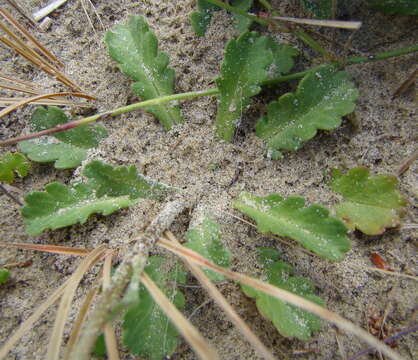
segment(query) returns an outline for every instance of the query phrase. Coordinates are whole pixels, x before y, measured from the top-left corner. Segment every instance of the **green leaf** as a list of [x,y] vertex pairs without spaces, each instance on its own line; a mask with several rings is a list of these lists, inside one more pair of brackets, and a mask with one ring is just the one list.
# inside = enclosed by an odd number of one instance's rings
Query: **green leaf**
[[0,181],[3,182],[9,183],[9,184],[13,182],[15,178],[15,173],[17,173],[21,178],[25,177],[28,173],[29,167],[29,163],[26,158],[22,154],[18,153],[6,153],[1,157],[0,162]]
[[221,76],[216,81],[218,87],[220,91],[220,101],[216,121],[216,131],[219,138],[226,141],[231,142],[236,128],[241,120],[242,115],[250,103],[250,97],[258,94],[261,90],[260,83],[267,79],[267,70],[272,62],[272,54],[268,44],[269,42],[268,38],[264,36],[260,36],[254,32],[245,32],[237,39],[230,40],[226,47],[224,60],[221,66]]
[[[240,33],[242,33],[248,31],[248,30],[251,25],[253,21],[250,19],[244,16],[233,13],[233,16],[236,22],[235,26]],[[232,0],[231,2],[231,6],[238,9],[246,12],[251,8],[253,4],[253,0]]]
[[105,196],[100,198],[96,197],[94,189],[90,186],[85,184],[80,184],[70,187],[58,182],[53,182],[45,186],[45,191],[41,192],[35,191],[29,193],[25,198],[26,205],[22,209],[22,214],[25,218],[26,232],[30,235],[36,235],[47,229],[55,229],[79,223],[83,224],[92,213],[100,213],[104,215],[108,215],[119,209],[130,206],[138,201],[136,200],[131,200],[128,196],[112,197]]
[[368,6],[375,10],[377,10],[387,14],[412,15],[418,15],[418,2],[415,0],[367,0]]
[[283,43],[279,43],[273,39],[274,38],[269,37],[269,45],[273,55],[273,61],[271,66],[269,70],[269,78],[273,78],[278,77],[289,72],[293,68],[294,64],[293,57],[298,56],[300,52],[295,48]]
[[[24,141],[18,144],[20,150],[26,154],[30,160],[37,162],[50,162],[55,161],[54,166],[58,169],[67,169],[79,166],[83,160],[87,158],[87,149],[93,148],[97,147],[102,139],[107,136],[107,132],[105,128],[98,125],[93,126],[83,125],[69,130],[55,133],[50,137],[45,137],[30,141]],[[42,107],[38,107],[33,114],[31,120],[31,127],[33,131],[40,131],[54,127],[58,125],[67,123],[69,120],[63,111],[59,107],[51,106],[47,108]]]
[[[139,291],[139,303],[131,307],[126,313],[123,320],[123,342],[133,354],[153,360],[160,360],[172,354],[176,349],[178,342],[178,331],[156,304],[142,284]],[[185,299],[183,294],[173,284],[184,284],[186,279],[186,273],[179,269],[169,271],[164,268],[167,260],[159,256],[154,256],[149,258],[149,264],[144,270],[156,284],[165,294],[177,308],[183,308],[185,304]]]
[[301,80],[295,94],[289,93],[282,96],[276,101],[271,102],[267,108],[267,115],[261,118],[256,125],[256,135],[265,140],[273,159],[282,157],[280,150],[296,150],[302,147],[303,143],[316,135],[317,129],[326,130],[332,130],[340,126],[342,117],[354,111],[355,101],[358,96],[358,91],[350,80],[347,73],[334,71],[331,67],[323,67],[318,70],[309,73]]
[[304,8],[310,12],[315,15],[315,17],[323,19],[330,19],[332,16],[332,0],[300,0],[301,4]]
[[8,281],[8,280],[10,276],[10,274],[9,270],[0,268],[0,285]]
[[[243,292],[248,296],[256,299],[256,306],[260,313],[267,318],[272,321],[277,330],[284,336],[289,337],[295,337],[302,340],[306,340],[310,338],[313,332],[319,330],[321,325],[320,320],[317,316],[266,294],[251,287],[245,285],[241,285]],[[279,256],[278,252],[273,249],[269,252],[271,257],[266,256],[267,251],[263,248],[263,261],[259,261],[264,267],[264,275],[263,279],[270,284],[303,297],[308,300],[323,306],[324,304],[323,300],[313,294],[315,289],[313,284],[309,280],[299,277],[293,277],[293,270],[290,264],[277,260]]]
[[52,138],[40,138],[33,141],[24,141],[18,144],[19,150],[26,154],[30,160],[42,163],[55,161],[54,167],[58,169],[65,169],[74,168],[80,165],[87,157],[87,153],[86,149],[81,148],[63,143],[55,142],[50,143]]
[[[142,16],[130,16],[127,25],[118,25],[114,27],[106,33],[105,39],[110,56],[117,62],[122,73],[134,80],[135,82],[132,86],[133,91],[140,97],[147,100],[163,96],[174,94],[174,86],[175,74],[173,69],[168,68],[169,58],[167,54],[158,50],[158,40]],[[170,129],[175,125],[183,121],[179,107],[167,103],[165,104],[148,107],[146,109],[158,118],[166,130]]]
[[113,167],[98,160],[95,160],[88,163],[83,170],[83,175],[89,178],[89,182],[96,190],[96,196],[101,197],[105,195],[115,197],[129,195],[131,199],[144,198],[148,198],[162,200],[168,192],[168,187],[164,185],[148,180],[140,174],[139,175],[136,168],[134,165],[128,166]]
[[[221,238],[221,234],[219,225],[209,218],[206,217],[200,226],[196,228],[188,230],[186,234],[186,239],[189,241],[183,246],[185,246],[195,251],[207,259],[220,266],[227,268],[230,264],[231,254],[229,250],[222,245]],[[211,270],[204,269],[203,270],[212,281],[220,281],[224,280],[224,276]]]
[[329,211],[325,208],[319,205],[312,205],[308,207],[304,207],[305,203],[303,198],[299,197],[288,197],[286,200],[276,193],[265,197],[259,197],[243,192],[236,201],[234,201],[233,206],[250,217],[255,220],[258,226],[258,230],[262,233],[270,232],[277,235],[291,238],[299,242],[306,248],[332,261],[338,261],[343,259],[345,253],[350,250],[351,245],[350,241],[346,235],[347,230],[343,222],[339,219],[329,215]]
[[105,357],[107,353],[106,351],[106,347],[104,335],[103,333],[98,336],[98,337],[92,351],[93,355],[97,356],[98,357]]
[[395,176],[389,175],[380,175],[370,176],[369,169],[363,168],[353,168],[344,175],[337,169],[333,169],[333,179],[330,188],[343,196],[344,201],[339,204],[335,207],[337,216],[344,220],[349,228],[353,230],[356,228],[368,235],[375,235],[383,233],[387,227],[392,227],[397,226],[400,222],[400,218],[404,213],[407,202],[401,195],[396,188],[398,182]]
[[205,35],[207,28],[210,24],[213,12],[221,9],[217,6],[212,4],[204,0],[197,0],[197,4],[198,10],[192,13],[190,18],[192,27],[195,32],[197,36],[202,37]]

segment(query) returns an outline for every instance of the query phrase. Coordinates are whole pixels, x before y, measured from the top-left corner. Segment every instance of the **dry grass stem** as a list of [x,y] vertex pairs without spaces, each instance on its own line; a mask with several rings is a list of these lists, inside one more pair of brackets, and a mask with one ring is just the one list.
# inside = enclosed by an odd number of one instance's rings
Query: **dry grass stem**
[[358,266],[354,264],[350,264],[351,267],[362,270],[369,271],[373,271],[378,272],[383,274],[395,276],[409,279],[413,280],[418,281],[418,277],[416,276],[405,274],[387,270],[376,268],[365,266]]
[[392,100],[399,96],[408,90],[414,83],[418,75],[418,69],[416,69],[412,74],[408,76],[408,77],[400,86],[394,93],[392,97]]
[[[31,104],[34,105],[46,105],[65,106],[78,107],[87,108],[91,108],[91,104],[90,104],[86,102],[75,102],[66,100],[62,100],[56,99],[58,100],[50,99],[44,99],[42,100],[36,101],[32,101]],[[24,100],[24,98],[16,97],[12,98],[0,97],[0,107],[4,107],[8,106],[13,105]],[[1,83],[0,86],[1,88]]]
[[90,307],[94,299],[98,292],[98,287],[93,287],[95,288],[90,289],[85,297],[81,306],[78,312],[77,317],[74,323],[65,351],[64,360],[68,360],[74,345],[78,341],[83,325],[87,318],[87,314]]
[[34,17],[35,21],[38,21],[45,17],[64,4],[68,0],[54,0],[46,6],[37,11],[33,14],[33,19]]
[[45,252],[68,255],[82,256],[86,256],[91,252],[85,249],[61,246],[49,245],[36,244],[16,243],[0,242],[0,247],[12,248],[25,249]]
[[346,331],[355,335],[393,360],[402,360],[402,357],[385,344],[381,342],[364,330],[349,321],[334,313],[316,304],[290,292],[273,286],[269,284],[254,278],[238,273],[231,271],[214,264],[197,253],[180,245],[174,243],[164,238],[160,238],[157,244],[166,249],[178,255],[206,268],[213,270],[229,278],[238,282],[243,283],[276,298],[301,308],[314,314],[327,321],[336,325]]
[[295,18],[291,17],[273,16],[272,19],[290,22],[301,24],[318,26],[338,28],[356,30],[360,28],[363,22],[355,21],[349,21],[329,20],[309,19]]
[[52,63],[60,67],[64,67],[64,64],[53,54],[45,47],[34,37],[17,21],[13,18],[11,14],[4,9],[0,9],[0,13],[9,23],[13,25],[16,30],[30,43],[35,50],[36,50]]
[[418,159],[418,149],[417,149],[405,160],[403,161],[398,170],[397,173],[398,176],[402,175],[405,171],[407,171],[412,164]]
[[[257,353],[265,359],[274,360],[275,358],[271,352],[251,330],[247,324],[241,318],[216,287],[204,273],[200,268],[186,259],[182,259],[192,273],[206,290],[211,298],[222,308],[229,319],[234,324],[247,340],[253,346]],[[171,232],[167,231],[165,235],[168,239],[178,244],[180,243]]]
[[141,277],[141,281],[151,295],[154,300],[179,331],[194,350],[199,358],[203,360],[214,360],[219,359],[218,355],[215,350],[203,337],[193,325],[189,322],[156,285],[146,273],[142,273]]
[[6,0],[9,4],[17,10],[31,25],[36,27],[37,25],[31,17],[27,15],[25,9],[22,8],[16,1],[12,0]]
[[19,107],[33,102],[39,100],[47,98],[55,97],[68,96],[80,97],[88,99],[95,99],[90,96],[86,94],[82,93],[64,92],[62,93],[54,93],[37,95],[32,97],[26,98],[12,105],[7,107],[1,111],[0,112],[0,118],[8,114],[13,111]]
[[[113,326],[111,322],[107,322],[104,326],[104,335],[105,339],[106,349],[107,356],[109,360],[120,360],[117,341]],[[103,289],[109,288],[111,281],[111,275],[112,263],[113,251],[108,249],[105,259],[103,269]]]
[[48,346],[48,350],[46,358],[48,360],[58,360],[60,357],[60,349],[63,338],[64,328],[67,317],[70,310],[72,301],[75,295],[76,290],[83,277],[90,267],[100,260],[106,251],[105,245],[101,245],[86,256],[70,278],[61,299],[54,325],[52,331],[52,335]]

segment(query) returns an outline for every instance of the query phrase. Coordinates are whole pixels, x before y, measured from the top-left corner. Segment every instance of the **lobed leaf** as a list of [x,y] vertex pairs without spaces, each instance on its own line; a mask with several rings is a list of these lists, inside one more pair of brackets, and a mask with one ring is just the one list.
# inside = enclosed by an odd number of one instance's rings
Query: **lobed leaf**
[[[139,302],[128,309],[123,320],[123,342],[133,354],[153,360],[160,360],[170,356],[176,349],[178,342],[178,332],[158,306],[142,284],[139,290]],[[183,308],[185,304],[185,300],[184,296],[177,288],[174,284],[184,284],[186,279],[186,274],[183,270],[167,271],[164,267],[167,261],[163,257],[157,256],[150,257],[148,266],[146,266],[145,271],[156,284],[172,302],[178,308]]]
[[[240,33],[242,33],[248,31],[248,30],[251,25],[253,21],[250,19],[244,16],[237,14],[233,13],[232,15],[235,20],[235,26]],[[253,4],[253,0],[232,0],[231,2],[231,6],[240,10],[248,12],[247,11],[251,8]]]
[[[188,230],[186,234],[186,238],[188,241],[184,246],[189,248],[195,251],[207,259],[222,267],[229,267],[231,258],[231,254],[229,250],[225,248],[220,240],[221,238],[221,234],[219,225],[209,218],[205,218],[200,226],[196,228]],[[211,270],[203,269],[208,278],[214,281],[220,281],[224,280],[224,276]]]
[[122,196],[129,195],[130,199],[147,198],[162,200],[168,192],[168,187],[164,185],[146,179],[145,177],[138,173],[135,165],[115,167],[97,160],[95,160],[88,163],[83,170],[83,175],[89,179],[89,183],[96,189],[96,196],[101,197],[105,195],[110,196]]
[[367,0],[368,6],[373,9],[380,11],[387,14],[412,15],[418,15],[418,2],[415,0]]
[[[256,299],[256,304],[257,308],[262,315],[271,320],[276,328],[283,336],[290,337],[295,337],[302,340],[306,340],[310,338],[313,332],[319,330],[321,325],[320,320],[317,316],[285,302],[277,299],[246,285],[241,285],[243,292],[248,296]],[[281,261],[277,261],[279,257],[279,253],[273,249],[268,249],[262,248],[263,253],[260,262],[263,266],[265,281],[270,284],[303,297],[322,306],[324,305],[324,301],[314,294],[315,287],[309,280],[299,277],[293,277],[293,270],[291,265]]]
[[53,230],[59,228],[79,223],[83,224],[92,213],[100,213],[104,215],[108,215],[122,208],[127,207],[137,202],[137,200],[131,200],[128,196],[112,197],[104,196],[100,198],[96,197],[94,190],[91,186],[84,184],[80,184],[70,187],[58,182],[53,182],[45,186],[45,191],[41,192],[37,191],[30,192],[25,198],[26,205],[22,209],[22,214],[25,218],[26,232],[30,235],[36,235],[47,229]]
[[15,173],[17,173],[19,177],[23,178],[23,177],[27,176],[29,168],[29,163],[25,157],[25,156],[19,153],[5,153],[0,160],[0,181],[3,182],[9,183],[9,184],[13,182],[15,178]]
[[329,19],[333,16],[332,15],[333,0],[300,0],[301,4],[304,8],[310,12],[315,15],[315,17],[323,19]]
[[325,208],[319,205],[312,205],[308,207],[304,207],[305,203],[303,198],[299,197],[288,197],[286,200],[276,193],[265,197],[259,197],[243,192],[233,204],[234,207],[255,220],[258,226],[258,230],[262,233],[270,232],[277,235],[291,238],[299,242],[306,248],[321,256],[333,261],[339,261],[343,259],[345,253],[350,250],[351,245],[350,241],[346,235],[347,229],[341,220],[329,215],[329,211]]
[[270,37],[269,40],[269,46],[272,52],[273,56],[273,61],[268,74],[269,79],[273,78],[278,77],[289,72],[293,68],[294,64],[293,57],[298,56],[300,52],[295,48],[283,43],[279,43]]
[[197,0],[197,4],[198,10],[192,13],[190,18],[192,27],[195,32],[197,36],[202,37],[204,36],[209,25],[211,21],[213,12],[221,9],[217,6],[212,4],[204,0]]
[[[130,16],[127,25],[117,25],[107,32],[105,37],[105,41],[108,47],[109,54],[119,65],[121,72],[135,81],[131,88],[137,95],[145,100],[172,94],[174,93],[174,84],[175,74],[173,69],[168,68],[169,59],[167,54],[158,50],[158,41],[155,35],[150,29],[145,19],[141,16]],[[179,108],[169,103],[145,108],[158,118],[166,130],[170,129],[175,125],[183,121]]]
[[370,176],[370,170],[365,168],[353,168],[343,175],[341,171],[337,169],[333,169],[333,179],[330,188],[343,196],[344,200],[335,207],[337,216],[343,219],[348,227],[353,230],[356,228],[368,235],[375,235],[383,233],[387,227],[392,227],[397,226],[400,222],[400,218],[404,213],[407,202],[401,195],[396,188],[398,182],[395,176],[389,175],[380,175]]
[[316,135],[318,129],[325,130],[332,130],[340,126],[342,116],[351,113],[354,109],[358,91],[350,80],[347,72],[336,72],[332,67],[323,67],[318,70],[309,73],[301,80],[295,94],[289,93],[282,96],[276,101],[271,102],[267,108],[267,115],[261,118],[256,125],[256,135],[265,140],[272,158],[276,159],[282,157],[280,150],[296,150],[302,147],[303,143]]
[[[51,162],[55,161],[54,166],[58,169],[67,169],[79,166],[87,157],[87,149],[93,148],[97,147],[100,141],[107,136],[107,132],[105,128],[98,125],[93,126],[83,125],[69,130],[55,133],[49,137],[39,138],[35,140],[21,142],[18,146],[21,151],[26,154],[30,160],[37,162]],[[51,106],[47,108],[38,107],[33,114],[31,120],[31,127],[33,131],[40,131],[54,127],[58,125],[67,123],[69,120],[63,111],[59,107]]]
[[268,38],[264,36],[260,36],[254,32],[246,32],[237,39],[230,40],[226,47],[224,60],[221,66],[221,75],[216,81],[218,87],[220,92],[220,101],[216,121],[216,133],[219,138],[226,141],[231,142],[236,128],[241,120],[242,115],[246,108],[250,103],[250,97],[258,94],[261,90],[260,83],[267,79],[267,70],[273,60]]

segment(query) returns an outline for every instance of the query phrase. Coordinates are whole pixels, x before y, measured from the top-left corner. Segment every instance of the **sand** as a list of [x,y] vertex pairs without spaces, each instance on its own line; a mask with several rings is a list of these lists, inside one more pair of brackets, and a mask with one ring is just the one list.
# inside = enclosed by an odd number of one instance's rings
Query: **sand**
[[[243,190],[259,195],[277,192],[284,196],[297,195],[304,196],[308,204],[318,203],[331,208],[340,198],[326,186],[324,177],[333,168],[369,167],[373,173],[395,174],[401,163],[415,150],[417,135],[416,88],[410,90],[393,101],[391,95],[416,67],[417,55],[407,55],[383,61],[347,67],[361,93],[351,122],[346,117],[338,130],[320,133],[300,150],[286,155],[282,160],[274,161],[267,158],[263,142],[254,135],[254,124],[268,101],[296,87],[295,81],[262,91],[245,117],[232,145],[215,140],[213,125],[216,114],[216,97],[206,97],[182,102],[181,107],[185,122],[168,132],[148,113],[136,111],[105,122],[109,135],[98,148],[90,152],[89,159],[102,159],[114,165],[135,165],[141,173],[155,180],[181,189],[192,197],[195,205],[177,219],[170,229],[181,239],[189,225],[208,212],[221,226],[222,240],[234,255],[231,269],[256,276],[260,271],[256,261],[257,245],[277,248],[282,254],[282,259],[293,266],[297,275],[309,278],[329,308],[367,330],[370,315],[387,313],[386,322],[392,333],[413,325],[417,301],[416,281],[364,270],[371,266],[370,253],[380,253],[395,271],[414,275],[416,271],[416,244],[417,202],[416,163],[399,178],[399,190],[410,201],[401,228],[389,230],[378,236],[367,236],[357,232],[351,233],[352,248],[343,262],[335,263],[305,253],[292,241],[290,246],[271,236],[259,234],[254,228],[230,215],[245,217],[232,208],[232,202]],[[158,37],[161,49],[170,55],[170,66],[176,70],[176,93],[214,88],[214,80],[218,75],[226,42],[237,35],[230,16],[225,11],[217,12],[205,37],[197,38],[190,27],[189,15],[196,5],[194,1],[104,1],[93,2],[105,30],[125,21],[130,14],[143,14]],[[110,58],[102,41],[104,30],[88,4],[87,9],[95,28],[95,33],[88,22],[80,1],[70,1],[53,14],[51,28],[45,32],[34,30],[33,34],[66,64],[65,72],[88,93],[100,98],[90,110],[66,109],[68,114],[81,116],[118,107],[138,101],[130,89],[131,81],[119,72],[115,63]],[[147,200],[109,216],[92,216],[87,223],[31,236],[26,235],[18,206],[2,195],[0,222],[0,241],[61,245],[92,249],[103,243],[119,251],[119,261],[129,252],[132,243],[163,207],[164,203]],[[72,256],[54,255],[0,247],[0,264],[32,260],[32,266],[24,268],[13,268],[11,281],[0,287],[0,339],[2,344],[17,328],[76,268],[80,260]],[[335,328],[324,323],[321,331],[305,342],[284,338],[257,312],[254,301],[246,297],[235,283],[223,282],[218,287],[238,312],[278,358],[317,359],[337,359],[352,355],[367,345],[355,338],[336,332]],[[413,45],[417,26],[414,17],[386,16],[365,9],[356,2],[342,9],[345,19],[361,19],[365,24],[352,38],[351,46],[366,54],[397,49]],[[222,359],[258,359],[257,355],[202,289],[183,288],[187,301],[185,315],[193,314],[191,320],[217,349]],[[7,359],[44,359],[56,310],[54,306],[28,333],[9,354]],[[66,88],[5,48],[0,46],[2,73],[39,84],[48,91],[62,91]],[[44,185],[55,180],[68,184],[79,177],[79,171],[54,169],[52,165],[32,163],[31,175],[12,184],[23,193],[43,189]],[[27,106],[0,120],[0,138],[16,136],[29,131],[28,124],[34,106]],[[308,49],[292,35],[275,33],[275,37],[297,47],[302,52],[293,71],[299,71],[321,62],[320,55]],[[347,31],[321,30],[323,34],[333,38],[339,44],[320,43],[341,57],[347,55],[341,46],[351,34]],[[413,334],[399,339],[397,351],[406,359],[416,358],[418,349]],[[95,267],[81,283],[70,319],[74,320],[83,297],[101,268]],[[303,16],[303,12],[291,1],[271,1],[282,13],[291,16]],[[172,359],[196,359],[182,339]],[[27,9],[37,9],[47,1],[22,2]],[[121,359],[133,359],[125,347],[121,345]],[[71,328],[68,322],[65,333],[67,342]],[[5,1],[0,1],[1,6],[11,10]],[[15,151],[15,146],[0,151]],[[254,27],[265,34],[266,28]],[[239,176],[231,186],[239,167]],[[197,284],[189,275],[190,285]],[[154,248],[151,253],[162,253]]]

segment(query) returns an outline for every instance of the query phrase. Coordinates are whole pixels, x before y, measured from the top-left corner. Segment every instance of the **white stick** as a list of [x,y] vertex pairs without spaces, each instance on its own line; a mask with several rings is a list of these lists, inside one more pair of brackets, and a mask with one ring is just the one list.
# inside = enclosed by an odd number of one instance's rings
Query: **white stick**
[[42,19],[58,8],[66,2],[68,0],[54,0],[49,4],[43,8],[42,8],[34,13],[33,14],[33,18],[36,20],[34,21],[38,21]]
[[356,30],[360,28],[363,22],[357,21],[349,21],[327,20],[305,19],[287,17],[273,16],[272,19],[280,20],[303,24],[312,25],[341,28]]

